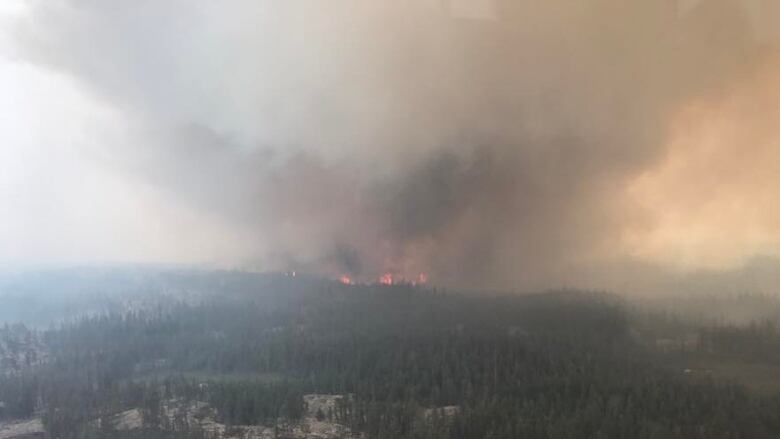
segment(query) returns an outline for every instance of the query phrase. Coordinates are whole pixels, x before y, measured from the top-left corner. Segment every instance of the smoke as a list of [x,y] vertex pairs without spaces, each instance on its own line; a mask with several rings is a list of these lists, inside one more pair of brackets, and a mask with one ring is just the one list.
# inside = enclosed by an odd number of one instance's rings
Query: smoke
[[[223,256],[222,264],[252,265],[267,269],[297,269],[369,279],[386,272],[411,278],[424,271],[439,283],[520,288],[594,281],[604,275],[593,273],[623,258],[675,265],[679,260],[662,256],[669,243],[690,230],[672,227],[661,215],[667,194],[675,194],[685,172],[669,164],[673,153],[697,162],[699,152],[686,150],[687,108],[751,81],[775,55],[764,28],[755,23],[756,1],[709,0],[680,9],[675,1],[628,2],[624,0],[562,1],[466,1],[404,0],[373,2],[350,0],[106,2],[94,0],[47,0],[36,2],[15,30],[17,57],[72,77],[87,91],[122,116],[124,126],[88,152],[113,172],[162,189],[172,202],[216,218],[241,236],[234,252]],[[732,259],[750,255],[755,246],[722,249]],[[761,240],[765,247],[779,236],[775,229]],[[687,195],[674,195],[675,207],[686,203]],[[711,199],[715,194],[691,194],[692,198]]]
[[638,256],[659,262],[673,260],[678,266],[716,269],[727,269],[756,254],[777,255],[780,232],[780,206],[777,196],[780,166],[780,135],[776,123],[780,110],[780,64],[775,60],[762,65],[752,74],[750,80],[736,85],[715,96],[693,100],[674,116],[666,154],[662,160],[634,179],[629,186],[629,192],[645,214],[643,220],[628,230],[627,237]]

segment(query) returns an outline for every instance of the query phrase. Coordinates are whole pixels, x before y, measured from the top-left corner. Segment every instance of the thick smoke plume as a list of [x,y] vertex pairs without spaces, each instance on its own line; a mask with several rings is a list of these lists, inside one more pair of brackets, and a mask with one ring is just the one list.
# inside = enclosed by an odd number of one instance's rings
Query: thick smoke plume
[[28,19],[15,30],[20,56],[30,62],[68,74],[122,115],[123,130],[90,152],[116,171],[167,190],[173,199],[241,231],[241,245],[222,263],[255,265],[264,269],[303,270],[370,280],[387,271],[409,279],[424,271],[438,283],[522,288],[604,280],[596,272],[626,257],[664,264],[656,207],[647,195],[676,191],[656,178],[664,172],[671,148],[686,148],[671,141],[692,103],[724,96],[740,84],[749,83],[775,58],[775,49],[755,11],[760,2],[719,0],[697,2],[604,0],[390,1],[340,0],[152,1],[44,0],[35,4]]

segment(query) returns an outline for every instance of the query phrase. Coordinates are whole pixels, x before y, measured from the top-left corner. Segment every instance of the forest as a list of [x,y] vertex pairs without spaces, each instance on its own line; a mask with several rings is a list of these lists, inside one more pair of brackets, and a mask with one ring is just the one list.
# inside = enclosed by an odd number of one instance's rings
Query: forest
[[[3,424],[38,417],[43,428],[35,437],[58,438],[301,437],[440,438],[772,438],[780,436],[780,399],[772,384],[745,373],[725,373],[742,364],[745,370],[780,368],[780,331],[771,317],[740,324],[723,319],[698,318],[635,303],[617,295],[596,292],[552,291],[534,294],[470,294],[409,285],[344,285],[323,278],[228,273],[186,274],[166,278],[166,285],[179,284],[178,292],[161,299],[65,318],[44,327],[12,322],[0,327],[0,438]],[[312,423],[339,425],[343,435],[307,436],[299,428],[307,416]],[[137,413],[141,422],[131,428],[116,420],[123,413]],[[313,410],[312,395],[335,395],[330,403]],[[247,426],[267,426],[265,432],[252,437]],[[192,420],[212,417],[219,430]],[[735,297],[736,302],[756,301],[756,296]],[[242,436],[230,436],[233,428],[244,428]]]

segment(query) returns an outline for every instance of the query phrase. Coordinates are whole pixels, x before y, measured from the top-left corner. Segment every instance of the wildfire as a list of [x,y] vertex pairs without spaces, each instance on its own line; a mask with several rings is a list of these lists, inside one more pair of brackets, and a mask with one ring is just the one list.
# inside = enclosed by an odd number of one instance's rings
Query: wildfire
[[385,273],[378,278],[378,283],[382,285],[394,285],[401,284],[422,285],[427,284],[428,280],[428,275],[425,273],[421,273],[416,277],[411,277],[397,276],[391,273]]
[[[402,275],[387,272],[377,277],[375,282],[379,285],[391,286],[396,285],[410,285],[414,286],[427,284],[429,280],[427,273],[422,272],[413,277],[406,277]],[[335,280],[345,285],[357,285],[360,280],[357,280],[350,275],[346,274],[343,274]]]
[[390,273],[386,273],[379,277],[378,282],[379,284],[384,285],[393,285],[394,283],[394,278],[392,274]]

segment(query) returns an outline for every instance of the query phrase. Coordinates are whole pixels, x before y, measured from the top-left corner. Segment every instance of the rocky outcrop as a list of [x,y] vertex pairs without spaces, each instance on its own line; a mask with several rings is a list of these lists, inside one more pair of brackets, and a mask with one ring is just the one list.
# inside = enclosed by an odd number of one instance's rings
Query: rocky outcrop
[[0,423],[0,439],[42,439],[45,435],[45,431],[42,420],[38,417],[33,419]]

